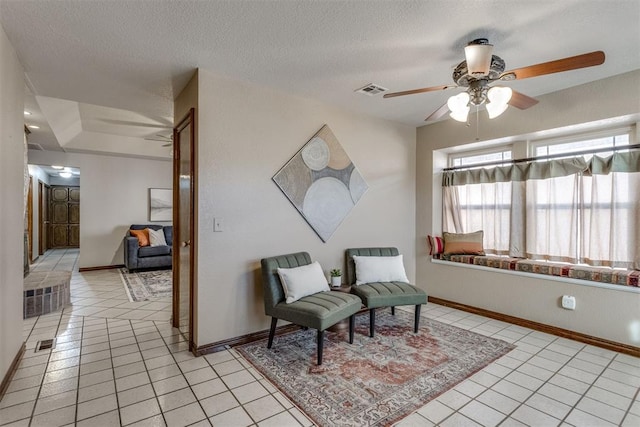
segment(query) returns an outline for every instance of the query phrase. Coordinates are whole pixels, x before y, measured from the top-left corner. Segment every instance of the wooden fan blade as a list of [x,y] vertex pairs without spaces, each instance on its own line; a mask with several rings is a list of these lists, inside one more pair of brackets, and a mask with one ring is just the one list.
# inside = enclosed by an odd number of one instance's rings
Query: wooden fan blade
[[595,51],[593,52],[584,54],[534,65],[508,71],[502,74],[500,78],[504,76],[515,75],[515,79],[519,80],[532,77],[567,71],[594,66],[603,64],[605,60],[605,54],[601,51]]
[[428,92],[435,91],[443,90],[458,87],[454,85],[444,85],[442,86],[437,86],[418,89],[410,90],[399,92],[389,93],[384,95],[383,98],[390,98],[400,96],[415,94]]
[[447,104],[445,103],[425,119],[426,122],[435,121],[441,118],[450,111]]
[[508,104],[519,109],[523,110],[531,107],[539,102],[539,101],[524,94],[516,91],[512,91],[512,95],[510,100]]

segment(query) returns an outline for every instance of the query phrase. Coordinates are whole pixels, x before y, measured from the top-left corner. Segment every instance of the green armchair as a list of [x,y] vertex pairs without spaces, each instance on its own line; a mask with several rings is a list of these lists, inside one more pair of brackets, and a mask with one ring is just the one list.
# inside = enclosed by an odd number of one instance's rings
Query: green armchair
[[348,284],[352,286],[350,291],[360,297],[370,313],[370,337],[374,337],[375,325],[375,309],[381,307],[391,307],[392,316],[395,314],[395,306],[408,305],[415,305],[415,311],[414,332],[417,333],[419,326],[420,313],[421,305],[427,303],[427,296],[424,291],[408,283],[400,281],[364,283],[356,286],[356,268],[353,256],[399,256],[398,248],[392,247],[386,248],[355,248],[347,249],[345,253],[347,269],[346,268]]
[[353,339],[355,315],[361,308],[362,302],[356,295],[335,291],[319,292],[302,298],[292,303],[285,303],[285,293],[277,269],[282,268],[293,268],[311,264],[311,259],[308,253],[304,252],[295,253],[262,259],[261,264],[264,292],[265,314],[272,317],[267,347],[271,349],[278,319],[288,321],[300,326],[317,330],[317,364],[321,366],[325,330],[340,321],[349,317],[349,342],[353,344]]

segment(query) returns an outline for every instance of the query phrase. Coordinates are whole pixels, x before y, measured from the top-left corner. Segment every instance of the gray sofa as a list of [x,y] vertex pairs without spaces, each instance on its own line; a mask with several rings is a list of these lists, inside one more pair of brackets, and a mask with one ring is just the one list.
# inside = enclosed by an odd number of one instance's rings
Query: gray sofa
[[130,230],[141,230],[148,228],[155,230],[163,229],[164,234],[167,246],[148,246],[140,247],[138,239],[128,231],[124,239],[124,262],[127,269],[131,272],[141,269],[151,269],[172,268],[172,250],[173,230],[173,226],[164,226],[153,224],[144,225],[138,224],[134,224],[130,226]]

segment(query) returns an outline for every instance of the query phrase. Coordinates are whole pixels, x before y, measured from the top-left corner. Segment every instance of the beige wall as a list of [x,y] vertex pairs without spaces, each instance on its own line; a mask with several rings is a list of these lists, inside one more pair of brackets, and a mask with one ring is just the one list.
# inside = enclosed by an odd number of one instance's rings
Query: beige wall
[[[198,325],[197,344],[202,345],[268,328],[269,321],[264,312],[259,264],[260,258],[299,251],[308,251],[314,260],[318,260],[325,270],[343,266],[344,250],[349,247],[370,246],[397,246],[405,256],[405,266],[410,279],[415,279],[415,129],[409,126],[349,113],[315,101],[291,96],[261,87],[224,79],[200,69],[198,101],[199,158],[198,175]],[[369,185],[369,189],[328,242],[323,243],[273,182],[272,177],[325,123],[330,127]],[[213,232],[213,218],[223,218],[224,232]]]
[[[416,259],[417,283],[428,291],[430,295],[599,337],[636,346],[640,346],[640,294],[556,282],[543,279],[531,278],[430,263],[425,235],[440,233],[440,201],[439,190],[441,175],[433,169],[434,150],[475,142],[475,126],[468,127],[451,119],[419,128],[417,140],[416,230],[418,241]],[[489,121],[481,111],[480,134],[482,141],[515,136],[514,140],[524,140],[529,133],[640,113],[640,70],[539,97],[540,103],[525,112],[510,108],[500,118]],[[577,296],[577,309],[570,312],[559,307],[559,297],[564,294]]]
[[24,146],[23,115],[24,103],[23,96],[24,88],[23,71],[15,52],[0,26],[0,210],[0,381],[4,378],[23,341],[21,325],[22,321],[23,261],[24,199],[23,195],[24,171]]
[[123,239],[130,225],[134,223],[148,224],[148,188],[172,188],[172,163],[168,160],[157,160],[74,153],[35,151],[29,150],[29,160],[31,164],[49,165],[56,164],[80,168],[81,177],[80,228],[80,253],[79,268],[115,265],[124,264]]

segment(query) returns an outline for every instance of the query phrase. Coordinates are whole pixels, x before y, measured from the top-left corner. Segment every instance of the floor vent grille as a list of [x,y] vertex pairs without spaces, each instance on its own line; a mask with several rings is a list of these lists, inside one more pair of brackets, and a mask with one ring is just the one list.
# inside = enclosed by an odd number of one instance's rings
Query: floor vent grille
[[45,339],[47,340],[42,340],[37,342],[36,348],[36,352],[43,350],[55,349],[56,340],[54,339]]

